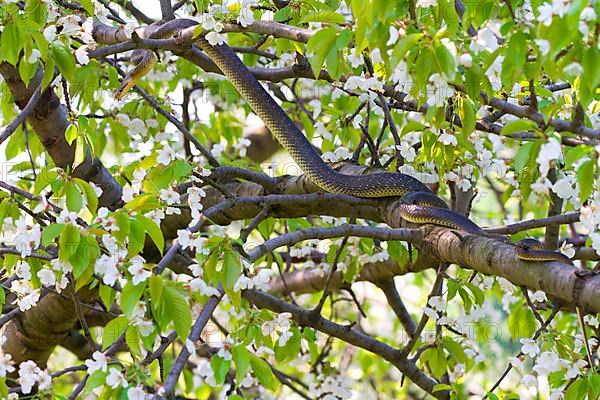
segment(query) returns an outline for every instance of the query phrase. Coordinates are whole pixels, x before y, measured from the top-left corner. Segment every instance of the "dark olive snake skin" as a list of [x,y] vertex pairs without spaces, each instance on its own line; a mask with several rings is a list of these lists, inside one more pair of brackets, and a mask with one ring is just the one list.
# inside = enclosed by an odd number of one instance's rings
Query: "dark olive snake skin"
[[[304,172],[313,182],[327,192],[353,195],[359,197],[402,197],[402,202],[397,207],[403,219],[416,224],[434,224],[481,235],[489,236],[476,224],[464,216],[448,209],[446,203],[438,197],[424,184],[415,178],[405,174],[387,172],[367,175],[353,176],[342,174],[334,170],[322,160],[320,156],[296,125],[267,92],[229,46],[225,44],[213,46],[201,35],[194,40],[230,81],[242,97],[265,124]],[[151,50],[136,50],[132,56],[135,67],[127,74],[115,96],[119,99],[143,76],[150,71],[156,62],[156,56]],[[162,24],[149,38],[175,38],[180,31],[197,25],[197,22],[189,19],[175,19]],[[529,250],[524,247],[520,254],[524,257],[544,256],[550,257],[549,253],[565,257],[559,253],[536,250]],[[521,258],[528,260],[534,258]]]
[[543,244],[536,239],[526,238],[519,242],[516,247],[517,248],[516,253],[518,258],[527,261],[556,261],[568,264],[573,264],[571,259],[570,259],[565,255],[559,252],[544,249]]

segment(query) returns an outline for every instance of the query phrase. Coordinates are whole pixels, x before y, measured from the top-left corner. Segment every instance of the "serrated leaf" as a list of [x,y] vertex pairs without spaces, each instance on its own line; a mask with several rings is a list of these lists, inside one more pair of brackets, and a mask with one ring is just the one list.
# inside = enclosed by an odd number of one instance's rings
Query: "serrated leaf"
[[423,36],[423,33],[413,33],[399,39],[395,44],[392,52],[391,63],[392,65],[396,65],[403,60],[406,54],[412,49],[414,49],[418,42]]
[[517,119],[506,124],[501,131],[501,135],[509,135],[513,133],[521,132],[536,131],[538,130],[538,125],[533,121],[526,119]]
[[22,34],[17,22],[9,22],[3,27],[2,34],[2,40],[0,40],[0,55],[2,59],[15,66],[16,66],[19,60],[19,55],[23,46],[24,42],[22,39]]
[[73,82],[75,77],[76,65],[75,59],[73,55],[69,49],[61,42],[55,41],[52,45],[52,55],[57,67],[65,79],[69,81],[69,82]]
[[311,54],[310,61],[311,67],[316,77],[318,77],[322,68],[326,58],[332,48],[335,41],[338,30],[332,27],[328,27],[320,30],[307,42],[307,52]]
[[217,384],[223,384],[228,373],[231,365],[231,360],[226,360],[219,356],[213,356],[211,362],[211,367],[214,373],[214,377]]
[[343,24],[345,23],[345,19],[343,15],[339,13],[325,10],[326,11],[320,11],[307,13],[300,21],[300,23],[317,22],[322,23]]
[[251,355],[250,362],[253,371],[255,375],[261,384],[268,389],[274,390],[276,386],[275,382],[275,378],[271,369],[268,363],[262,359],[254,355]]
[[99,287],[99,292],[100,298],[102,302],[107,309],[109,309],[114,301],[115,300],[116,294],[115,290],[110,287],[110,286],[102,284],[100,284]]
[[137,211],[154,210],[162,206],[158,202],[155,195],[151,194],[142,194],[135,197],[123,207],[128,210]]
[[130,232],[128,236],[128,256],[132,256],[138,253],[143,250],[145,241],[145,230],[143,224],[139,220],[135,219],[130,219]]
[[65,224],[59,223],[51,224],[45,227],[42,233],[41,241],[42,245],[47,246],[54,242],[54,241],[62,232]]
[[88,210],[95,215],[98,205],[98,198],[95,191],[94,191],[89,183],[79,178],[73,178],[74,181],[84,195],[85,197]]
[[179,337],[183,340],[187,339],[192,322],[191,310],[184,296],[174,287],[166,286],[163,291],[164,302],[169,305],[168,310],[170,317],[177,332]]
[[129,324],[128,318],[122,315],[109,321],[104,328],[102,338],[102,348],[105,349],[115,342],[119,337],[125,330]]
[[84,8],[90,16],[93,16],[94,14],[94,6],[92,2],[92,0],[78,0],[79,2]]
[[138,213],[136,217],[138,221],[139,221],[143,224],[145,231],[154,243],[158,249],[161,254],[163,254],[164,246],[164,237],[162,232],[159,226],[151,219]]
[[77,139],[78,133],[78,129],[76,125],[74,124],[70,124],[65,131],[65,138],[68,144],[71,145],[74,140]]
[[39,194],[48,186],[54,182],[55,182],[58,177],[58,172],[54,170],[54,167],[44,167],[38,174],[35,179],[33,194]]
[[44,74],[42,79],[41,86],[42,90],[45,90],[52,81],[53,81],[54,77],[55,63],[53,59],[49,58],[45,60],[44,70]]
[[573,382],[565,392],[563,400],[578,400],[586,398],[586,393],[588,389],[588,384],[586,380],[580,378]]
[[433,377],[439,378],[446,372],[447,364],[446,356],[444,351],[442,347],[438,347],[432,351],[429,360],[428,364],[432,371]]
[[450,80],[454,79],[456,68],[456,59],[445,46],[438,41],[435,41],[435,45],[434,49],[438,68],[439,68],[439,72],[443,73],[446,77]]
[[142,351],[140,345],[140,334],[138,326],[130,325],[126,332],[126,342],[131,352],[134,356],[141,357]]
[[70,181],[65,183],[65,188],[66,204],[69,211],[76,212],[80,211],[82,207],[83,203],[83,199],[79,190],[78,186],[73,182]]
[[591,194],[593,189],[594,179],[594,163],[590,158],[581,164],[578,169],[577,174],[577,180],[579,184],[580,188],[580,199],[582,202],[589,198]]
[[476,113],[477,111],[472,101],[468,98],[464,98],[462,102],[462,114],[461,119],[462,127],[462,131],[465,135],[469,135],[475,130],[476,124]]
[[227,290],[232,290],[234,286],[241,274],[242,270],[240,258],[240,255],[234,251],[230,249],[225,251],[223,265],[223,272],[224,276],[223,287]]
[[76,279],[82,276],[86,272],[90,262],[89,256],[91,252],[89,249],[88,242],[85,236],[80,239],[80,241],[76,251],[70,258],[70,262],[73,267],[73,274]]
[[134,285],[130,280],[122,289],[120,304],[121,302],[121,309],[126,317],[130,317],[135,307],[140,300],[146,286],[146,282],[139,283],[138,285]]
[[70,261],[71,258],[76,252],[81,239],[80,232],[78,228],[70,224],[66,224],[63,230],[60,235],[59,242],[59,259],[62,261]]
[[249,369],[250,365],[250,361],[251,355],[244,345],[238,345],[231,348],[232,358],[235,364],[236,376],[236,383],[239,385],[245,377]]

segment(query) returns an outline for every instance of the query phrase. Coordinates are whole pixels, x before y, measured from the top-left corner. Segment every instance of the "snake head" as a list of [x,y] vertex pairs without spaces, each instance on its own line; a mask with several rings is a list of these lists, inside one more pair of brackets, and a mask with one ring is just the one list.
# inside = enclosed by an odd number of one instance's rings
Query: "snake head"
[[535,239],[531,238],[527,238],[518,242],[516,246],[524,250],[544,250],[544,248],[543,244],[539,241]]
[[412,191],[414,192],[409,192],[402,196],[400,200],[402,204],[408,204],[441,208],[449,208],[444,201],[433,193],[421,191]]
[[122,83],[115,93],[114,96],[116,100],[121,100],[130,89],[135,85],[135,81],[129,77],[126,77],[123,81]]

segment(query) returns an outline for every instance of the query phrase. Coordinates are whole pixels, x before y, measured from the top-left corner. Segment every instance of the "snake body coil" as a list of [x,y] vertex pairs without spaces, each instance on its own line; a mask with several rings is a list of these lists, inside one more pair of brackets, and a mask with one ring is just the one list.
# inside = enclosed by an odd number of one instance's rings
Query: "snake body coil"
[[562,253],[545,249],[542,243],[535,239],[527,238],[519,242],[516,247],[516,254],[519,259],[527,261],[537,261],[541,262],[548,261],[556,261],[568,264],[573,264],[572,260]]
[[[327,192],[353,195],[359,197],[402,197],[408,193],[419,192],[426,200],[417,205],[419,196],[414,196],[410,204],[399,204],[398,208],[402,217],[410,222],[419,223],[430,223],[462,230],[472,233],[482,233],[481,229],[466,217],[448,210],[444,201],[438,197],[424,184],[415,178],[406,174],[386,172],[366,175],[352,176],[339,173],[324,162],[308,140],[289,117],[267,92],[229,46],[225,44],[213,46],[201,35],[194,40],[229,80],[251,108],[264,123],[303,171],[315,184]],[[154,54],[145,57],[127,74],[115,97],[120,98],[156,63]],[[198,24],[195,20],[178,19],[163,23],[149,38],[173,38],[180,31]],[[152,53],[149,49],[140,51]]]

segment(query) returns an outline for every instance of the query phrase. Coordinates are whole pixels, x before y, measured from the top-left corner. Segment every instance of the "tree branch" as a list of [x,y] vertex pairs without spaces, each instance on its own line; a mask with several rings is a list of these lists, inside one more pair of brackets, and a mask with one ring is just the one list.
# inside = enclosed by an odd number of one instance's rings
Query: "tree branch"
[[259,308],[266,309],[279,313],[288,312],[292,314],[292,319],[302,326],[307,326],[340,339],[345,342],[373,353],[388,361],[397,368],[415,384],[436,398],[445,399],[449,398],[449,392],[432,390],[439,383],[427,376],[411,361],[401,356],[400,351],[386,344],[346,326],[340,325],[302,308],[286,302],[266,293],[256,290],[247,290],[243,292],[243,297]]

